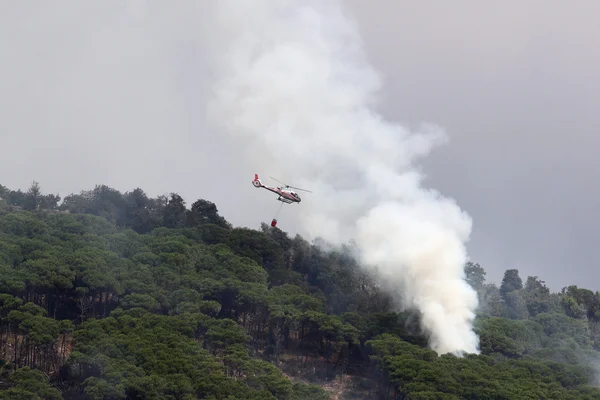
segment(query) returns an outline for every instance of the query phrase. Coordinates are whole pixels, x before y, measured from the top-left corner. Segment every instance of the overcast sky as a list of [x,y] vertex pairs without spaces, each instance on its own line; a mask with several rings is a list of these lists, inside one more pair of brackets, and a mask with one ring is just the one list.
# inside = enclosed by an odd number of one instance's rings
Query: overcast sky
[[[439,124],[448,131],[450,143],[433,151],[424,164],[428,185],[454,198],[473,217],[473,234],[468,246],[470,256],[487,269],[489,278],[499,283],[505,268],[518,268],[524,281],[528,275],[537,275],[556,291],[569,283],[600,290],[600,257],[597,251],[600,196],[596,172],[600,162],[594,158],[600,143],[600,52],[600,2],[593,0],[564,1],[512,0],[497,2],[458,0],[449,4],[431,1],[344,0],[358,21],[369,59],[385,79],[380,111],[387,117],[412,126],[424,121]],[[211,36],[203,2],[186,1],[170,2],[114,1],[100,2],[3,2],[0,8],[0,184],[25,190],[35,178],[44,190],[65,195],[103,183],[124,191],[140,186],[151,196],[176,191],[190,203],[200,197],[216,202],[221,213],[235,224],[258,227],[261,221],[269,222],[280,203],[250,185],[254,166],[240,158],[241,149],[209,128],[205,121],[205,103],[211,96],[206,46],[218,47],[218,39]],[[301,212],[301,204],[285,208],[279,222],[294,231],[293,213]],[[217,152],[227,152],[235,162],[226,163]]]

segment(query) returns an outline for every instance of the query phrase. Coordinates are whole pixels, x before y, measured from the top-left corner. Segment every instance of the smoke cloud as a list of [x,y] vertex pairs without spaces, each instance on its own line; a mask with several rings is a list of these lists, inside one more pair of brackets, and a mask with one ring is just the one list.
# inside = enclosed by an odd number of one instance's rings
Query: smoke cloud
[[311,190],[299,205],[293,205],[305,233],[312,238],[318,236],[337,244],[355,240],[365,265],[376,266],[387,282],[395,282],[408,307],[416,307],[422,314],[422,326],[430,335],[430,346],[439,353],[478,353],[478,339],[471,327],[477,303],[476,293],[463,279],[463,266],[467,258],[464,243],[469,239],[472,221],[452,200],[422,186],[423,175],[415,163],[448,138],[440,127],[427,125],[411,130],[386,120],[376,112],[376,95],[382,84],[377,72],[366,60],[356,24],[345,14],[340,1],[277,0],[219,1],[215,9],[215,33],[228,43],[228,47],[216,49],[215,70],[218,76],[214,100],[209,107],[210,118],[246,148],[257,169],[249,172],[248,186],[254,172],[264,177],[271,175],[289,184]]

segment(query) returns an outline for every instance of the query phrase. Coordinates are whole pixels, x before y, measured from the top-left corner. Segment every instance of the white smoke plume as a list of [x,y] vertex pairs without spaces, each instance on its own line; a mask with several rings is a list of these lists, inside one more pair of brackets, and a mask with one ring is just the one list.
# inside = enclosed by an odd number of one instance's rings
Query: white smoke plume
[[249,173],[277,174],[287,183],[312,190],[297,207],[303,230],[311,237],[320,236],[333,243],[343,243],[355,239],[366,265],[376,265],[388,283],[395,281],[407,305],[421,310],[423,327],[430,335],[430,346],[439,353],[478,353],[478,338],[471,328],[477,301],[476,293],[463,280],[463,266],[467,257],[464,245],[471,232],[471,219],[451,200],[421,186],[422,175],[415,164],[418,158],[427,155],[434,146],[445,142],[446,134],[437,127],[427,125],[416,133],[386,120],[374,111],[375,97],[381,83],[376,71],[366,62],[357,28],[351,19],[344,15],[341,2],[332,0],[220,0],[217,6],[214,35],[227,39],[230,46],[219,50],[217,70],[219,80],[210,109],[211,117],[246,146],[258,169]]

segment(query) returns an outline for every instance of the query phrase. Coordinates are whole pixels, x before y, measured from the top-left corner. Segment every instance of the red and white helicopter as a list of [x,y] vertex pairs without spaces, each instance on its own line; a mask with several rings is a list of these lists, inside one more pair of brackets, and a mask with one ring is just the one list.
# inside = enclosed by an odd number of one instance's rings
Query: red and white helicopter
[[[288,189],[294,189],[303,191],[311,193],[311,191],[291,186],[286,184],[281,183],[284,186],[276,187],[269,186],[263,184],[261,180],[259,179],[258,174],[255,174],[252,183],[256,188],[263,188],[279,195],[278,199],[276,200],[289,204],[302,202],[300,196],[294,191]],[[277,179],[270,177],[280,183]]]

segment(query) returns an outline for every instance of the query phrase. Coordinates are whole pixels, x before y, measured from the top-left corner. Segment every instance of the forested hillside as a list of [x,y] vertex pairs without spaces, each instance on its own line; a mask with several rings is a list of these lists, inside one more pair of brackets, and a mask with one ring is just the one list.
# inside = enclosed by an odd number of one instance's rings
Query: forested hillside
[[209,200],[199,199],[189,206],[178,194],[150,199],[140,188],[124,194],[105,186],[64,197],[43,193],[35,182],[27,192],[0,187],[0,399],[291,399],[600,399],[600,389],[595,387],[600,369],[600,293],[568,285],[559,293],[552,293],[538,277],[520,277],[518,270],[507,270],[500,286],[486,282],[484,268],[472,262],[465,266],[468,282],[477,290],[481,304],[475,326],[481,340],[481,354],[459,357],[437,354],[426,347],[427,339],[419,330],[419,314],[409,311],[399,312],[395,302],[351,257],[351,245],[335,251],[263,224],[260,230],[233,227]]

